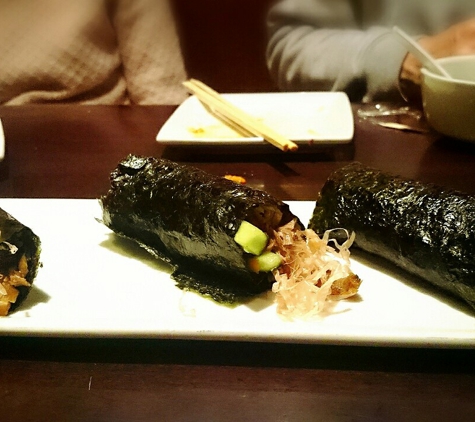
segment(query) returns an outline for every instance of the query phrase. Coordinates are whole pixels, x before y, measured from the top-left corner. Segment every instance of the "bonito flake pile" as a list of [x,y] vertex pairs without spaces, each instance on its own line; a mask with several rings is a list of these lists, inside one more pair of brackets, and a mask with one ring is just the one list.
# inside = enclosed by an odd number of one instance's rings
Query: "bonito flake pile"
[[337,300],[347,298],[356,294],[361,283],[359,277],[350,270],[350,253],[349,249],[355,237],[354,232],[341,246],[334,240],[329,238],[331,231],[327,231],[321,239],[313,230],[298,230],[295,219],[275,232],[275,236],[268,248],[282,256],[283,262],[281,266],[273,272],[276,280],[271,290],[276,294],[277,312],[289,318],[310,318],[322,312],[328,300]]

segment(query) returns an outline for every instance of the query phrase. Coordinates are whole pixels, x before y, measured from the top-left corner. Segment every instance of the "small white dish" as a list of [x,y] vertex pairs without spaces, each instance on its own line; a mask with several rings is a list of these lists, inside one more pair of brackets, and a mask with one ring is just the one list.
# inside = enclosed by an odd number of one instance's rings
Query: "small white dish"
[[449,71],[454,79],[448,79],[422,67],[422,83],[421,87],[424,113],[428,122],[437,132],[450,137],[475,143],[475,54],[466,56],[456,56],[444,58],[437,60],[440,65]]
[[[354,131],[354,121],[350,102],[347,95],[342,92],[299,92],[291,93],[221,94],[228,100],[248,113],[259,119],[265,124],[298,144],[332,144],[347,143],[352,140]],[[161,129],[156,138],[159,143],[170,145],[240,145],[267,144],[261,137],[246,137],[227,126],[211,114],[195,96],[190,96],[175,111]]]

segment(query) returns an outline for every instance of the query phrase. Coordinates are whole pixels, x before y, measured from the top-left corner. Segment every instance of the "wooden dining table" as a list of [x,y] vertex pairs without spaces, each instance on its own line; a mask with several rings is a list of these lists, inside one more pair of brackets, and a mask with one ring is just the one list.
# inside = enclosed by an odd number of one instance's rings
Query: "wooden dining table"
[[[385,345],[279,341],[260,341],[217,339],[152,338],[103,336],[15,335],[3,332],[0,319],[0,396],[2,420],[13,421],[354,421],[475,421],[475,352],[474,347]],[[339,145],[309,145],[294,153],[285,153],[268,146],[244,147],[163,145],[155,141],[157,132],[175,110],[175,106],[121,106],[41,105],[0,107],[6,142],[5,158],[0,164],[0,198],[97,198],[108,190],[110,171],[129,153],[162,157],[190,164],[217,175],[230,174],[244,176],[249,186],[265,190],[283,200],[313,201],[331,171],[355,160],[385,171],[475,194],[475,144],[448,138],[429,131],[422,133],[384,128],[357,116],[359,105],[354,104],[355,132],[351,142]]]

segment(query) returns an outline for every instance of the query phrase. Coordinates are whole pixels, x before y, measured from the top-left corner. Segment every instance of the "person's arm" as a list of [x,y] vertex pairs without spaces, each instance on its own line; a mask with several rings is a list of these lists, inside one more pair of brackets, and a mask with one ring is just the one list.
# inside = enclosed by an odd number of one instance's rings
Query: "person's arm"
[[268,20],[270,35],[267,51],[267,61],[270,72],[277,82],[280,89],[289,91],[310,90],[337,90],[346,91],[353,100],[365,99],[370,100],[392,96],[399,96],[398,87],[398,78],[401,64],[406,54],[405,50],[393,35],[390,28],[374,27],[364,30],[358,28],[351,0],[283,0],[270,11]]
[[[419,43],[435,58],[439,58],[451,56],[475,54],[475,18],[472,18],[453,25],[444,31],[432,36],[424,36],[418,39]],[[422,64],[413,54],[408,54],[405,58],[402,64],[400,77],[404,80],[409,80],[416,84],[421,84],[421,71]]]
[[[422,36],[417,40],[433,57],[438,58],[461,55],[468,55],[475,54],[475,17],[455,24],[447,29],[434,35],[428,36]],[[422,77],[421,73],[422,63],[413,55],[408,53],[405,57],[402,63],[399,76],[400,92],[407,101],[414,102],[420,102],[420,86],[422,82]]]

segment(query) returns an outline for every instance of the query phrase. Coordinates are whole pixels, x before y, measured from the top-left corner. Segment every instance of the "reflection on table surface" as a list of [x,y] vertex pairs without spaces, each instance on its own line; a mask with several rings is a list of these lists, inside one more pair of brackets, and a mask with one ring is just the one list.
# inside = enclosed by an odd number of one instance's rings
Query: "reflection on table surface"
[[[240,342],[126,338],[50,338],[4,336],[0,338],[2,407],[14,420],[36,420],[35,415],[50,415],[57,420],[176,420],[386,420],[471,420],[475,414],[475,376],[473,368],[474,351],[470,349],[371,347]],[[353,160],[390,172],[475,194],[475,145],[441,137],[433,133],[414,133],[383,128],[355,116],[355,136],[351,144],[334,147],[312,146],[294,154],[283,153],[270,147],[250,149],[165,147],[154,141],[158,130],[175,109],[170,106],[125,107],[105,106],[22,106],[0,108],[6,141],[6,158],[0,165],[0,197],[67,198],[96,198],[106,191],[110,171],[129,153],[160,156],[189,163],[215,174],[233,174],[245,177],[249,185],[266,190],[283,200],[314,200],[329,173]],[[130,312],[138,311],[140,304],[135,304]]]

